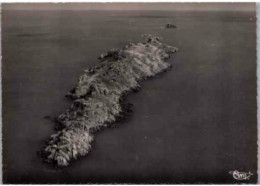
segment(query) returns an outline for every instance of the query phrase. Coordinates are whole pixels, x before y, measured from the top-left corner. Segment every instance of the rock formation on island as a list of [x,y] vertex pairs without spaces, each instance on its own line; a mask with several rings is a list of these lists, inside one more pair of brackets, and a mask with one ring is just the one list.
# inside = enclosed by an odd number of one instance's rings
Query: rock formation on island
[[129,44],[121,49],[115,49],[111,50],[106,54],[99,57],[100,61],[95,67],[85,70],[83,75],[79,79],[75,87],[68,95],[73,101],[70,108],[56,118],[57,124],[60,130],[50,138],[42,152],[42,154],[45,160],[59,166],[67,166],[71,160],[76,159],[89,153],[94,136],[94,133],[105,127],[111,125],[124,114],[125,108],[122,99],[124,95],[140,87],[139,82],[153,76],[170,68],[170,64],[166,62],[172,53],[176,52],[177,48],[164,44],[158,36],[144,35],[146,39],[145,43]]

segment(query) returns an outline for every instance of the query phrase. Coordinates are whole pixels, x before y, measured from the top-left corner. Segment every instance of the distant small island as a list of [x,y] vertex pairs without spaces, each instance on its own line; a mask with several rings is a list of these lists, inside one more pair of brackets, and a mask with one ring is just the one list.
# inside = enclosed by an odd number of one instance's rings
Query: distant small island
[[170,55],[179,49],[162,43],[161,38],[156,36],[148,35],[144,35],[146,42],[135,44],[131,43],[120,49],[109,50],[107,54],[103,54],[99,57],[100,63],[94,67],[86,70],[84,74],[79,79],[76,86],[68,95],[74,102],[67,111],[56,118],[60,129],[56,134],[52,135],[45,148],[43,149],[42,154],[47,162],[53,163],[59,166],[67,166],[71,160],[76,159],[81,156],[85,156],[91,149],[91,143],[94,138],[94,133],[116,122],[119,118],[123,116],[126,111],[123,100],[124,95],[140,88],[139,82],[153,76],[170,68],[172,66],[165,61],[170,58]]
[[177,26],[173,24],[169,23],[165,25],[165,28],[177,28]]

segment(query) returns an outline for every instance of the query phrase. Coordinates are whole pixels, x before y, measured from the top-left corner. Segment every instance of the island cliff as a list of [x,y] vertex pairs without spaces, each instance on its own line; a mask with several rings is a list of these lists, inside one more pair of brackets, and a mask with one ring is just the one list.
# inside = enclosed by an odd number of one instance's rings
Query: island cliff
[[59,166],[67,166],[72,159],[76,159],[81,156],[85,156],[90,151],[95,132],[114,123],[120,117],[125,113],[122,100],[123,96],[130,91],[138,89],[140,81],[153,76],[170,68],[170,64],[166,62],[172,53],[176,52],[177,48],[164,44],[158,36],[144,35],[146,39],[145,43],[129,44],[122,49],[116,49],[110,50],[107,54],[99,56],[100,62],[95,67],[85,70],[85,72],[79,79],[76,86],[68,95],[73,101],[71,107],[57,118],[60,130],[56,134],[52,135],[42,153],[47,162],[51,162]]

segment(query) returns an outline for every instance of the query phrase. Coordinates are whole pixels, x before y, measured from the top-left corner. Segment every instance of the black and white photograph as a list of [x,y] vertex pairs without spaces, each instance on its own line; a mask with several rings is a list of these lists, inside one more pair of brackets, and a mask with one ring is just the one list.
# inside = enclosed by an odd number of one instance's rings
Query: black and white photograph
[[2,175],[4,184],[256,184],[258,180],[257,169],[257,30],[257,4],[253,2],[249,3],[199,2],[99,2],[33,3],[1,3],[2,107]]

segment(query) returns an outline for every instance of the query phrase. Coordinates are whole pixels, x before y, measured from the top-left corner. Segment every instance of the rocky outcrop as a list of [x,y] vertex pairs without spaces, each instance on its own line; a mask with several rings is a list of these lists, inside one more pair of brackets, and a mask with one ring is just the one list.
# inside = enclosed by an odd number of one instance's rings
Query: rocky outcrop
[[44,158],[49,162],[55,163],[59,166],[67,166],[71,160],[87,154],[90,150],[93,139],[94,133],[100,129],[112,124],[124,113],[124,107],[122,101],[122,96],[131,91],[139,88],[139,82],[145,79],[168,69],[171,65],[166,61],[172,53],[176,52],[177,48],[167,45],[162,43],[159,37],[148,35],[144,35],[146,42],[134,44],[130,43],[122,49],[115,49],[108,51],[108,53],[99,57],[100,61],[95,67],[85,70],[84,74],[79,78],[76,86],[68,95],[74,102],[67,111],[57,117],[57,121],[60,127],[60,131],[51,137],[43,151]]
[[177,28],[177,26],[173,24],[169,23],[167,24],[166,24],[165,28]]

